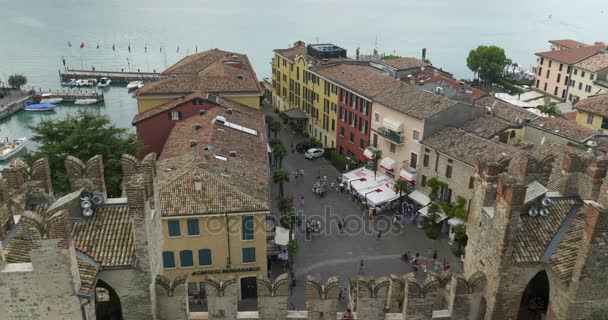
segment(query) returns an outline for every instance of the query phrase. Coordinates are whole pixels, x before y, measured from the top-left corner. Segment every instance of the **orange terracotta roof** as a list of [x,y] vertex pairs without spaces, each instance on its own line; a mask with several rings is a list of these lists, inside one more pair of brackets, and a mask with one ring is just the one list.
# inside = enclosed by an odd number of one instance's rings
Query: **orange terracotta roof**
[[573,121],[554,117],[540,117],[530,122],[529,125],[538,129],[549,132],[553,134],[560,135],[570,139],[583,142],[589,139],[595,134],[595,130],[583,126]]
[[536,55],[550,59],[568,64],[574,64],[593,55],[606,48],[606,44],[600,43],[602,44],[596,44],[592,46],[579,47],[560,50],[556,50],[536,53]]
[[597,72],[604,69],[608,68],[608,53],[600,53],[595,55],[577,63],[574,66],[578,68],[584,69],[591,72]]
[[430,64],[426,62],[416,58],[412,57],[401,57],[399,58],[383,60],[383,62],[393,67],[398,70],[402,70],[415,68],[419,68],[425,66],[429,66]]
[[[161,214],[167,216],[242,211],[265,211],[269,209],[269,190],[268,179],[269,175],[265,120],[262,112],[220,98],[220,106],[211,109],[202,116],[194,116],[176,123],[167,140],[157,163]],[[217,116],[223,116],[227,121],[256,131],[255,135],[241,130],[214,122]],[[203,178],[203,192],[194,190],[194,175]],[[236,156],[230,156],[230,151],[236,151]],[[196,145],[192,148],[191,141],[196,141]],[[200,125],[200,129],[196,129],[196,124]]]
[[[453,78],[447,77],[440,74],[436,73],[431,70],[424,70],[426,71],[419,72],[415,74],[415,80],[418,84],[421,80],[425,83],[431,83],[440,84],[445,86],[449,86],[452,90],[461,90],[461,85],[459,81]],[[469,85],[466,85],[466,89],[470,91],[473,98],[479,98],[488,94],[483,91]],[[407,82],[407,79],[402,80]]]
[[549,40],[549,42],[554,44],[568,48],[575,48],[579,47],[588,46],[589,45],[575,40],[569,39],[561,39],[559,40]]
[[495,98],[489,95],[487,95],[474,101],[474,105],[482,107],[490,107],[494,106],[494,116],[501,119],[509,122],[513,124],[518,124],[519,121],[526,120],[534,119],[538,117],[538,116],[531,113],[522,108],[506,102]]
[[592,96],[588,98],[578,101],[574,107],[575,109],[586,112],[602,116],[608,118],[608,94],[602,94],[600,95]]
[[133,96],[158,95],[181,95],[195,92],[234,93],[249,93],[262,95],[263,90],[259,82],[247,56],[242,54],[224,51],[217,49],[212,49],[185,57],[162,73],[168,77],[164,79],[146,84],[135,92]]
[[325,77],[331,79],[347,88],[367,97],[370,99],[385,89],[398,87],[402,84],[399,80],[389,77],[381,73],[381,71],[368,65],[364,65],[353,63],[343,63],[335,65],[319,67],[315,67],[314,71]]
[[290,48],[284,49],[275,49],[274,52],[286,58],[291,61],[294,61],[295,58],[300,55],[306,55],[307,51],[307,47],[303,42],[301,45],[297,45]]
[[446,109],[459,103],[456,101],[431,92],[420,89],[414,86],[410,86],[400,83],[399,86],[385,88],[372,98],[382,105],[390,108],[418,119],[425,119],[438,112]]

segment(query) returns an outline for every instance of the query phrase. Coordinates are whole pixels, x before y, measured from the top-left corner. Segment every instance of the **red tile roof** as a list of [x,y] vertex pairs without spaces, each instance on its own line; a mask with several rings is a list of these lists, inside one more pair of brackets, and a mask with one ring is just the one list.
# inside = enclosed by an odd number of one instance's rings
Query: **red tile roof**
[[[454,90],[461,90],[461,85],[459,81],[453,78],[450,78],[434,72],[431,70],[424,70],[426,71],[419,72],[415,74],[415,82],[418,83],[421,81],[424,81],[424,83],[432,83],[444,85],[449,87]],[[470,91],[473,98],[479,98],[488,94],[483,91],[469,85],[466,85],[466,89]],[[407,82],[407,79],[402,80]]]
[[346,88],[354,91],[371,99],[383,90],[389,88],[397,88],[401,86],[401,81],[387,76],[381,73],[381,71],[368,65],[364,65],[353,63],[343,63],[330,66],[323,66],[315,67],[314,71],[323,76],[333,80]]
[[212,49],[185,57],[162,73],[168,77],[158,81],[148,83],[134,93],[135,96],[154,95],[176,95],[189,94],[195,92],[234,93],[249,93],[262,95],[263,90],[259,82],[247,56],[242,54],[224,51],[217,49]]
[[553,134],[560,135],[573,140],[584,142],[595,134],[594,130],[576,123],[576,122],[560,118],[552,117],[541,117],[530,122],[529,125],[538,129],[549,132]]
[[577,63],[574,65],[575,67],[587,70],[591,72],[597,72],[604,69],[608,68],[608,53],[600,53],[595,55]]
[[399,57],[401,58],[389,59],[383,60],[383,62],[393,67],[398,70],[403,70],[415,68],[419,68],[425,66],[429,66],[430,64],[426,62],[416,58],[410,57]]
[[574,107],[575,109],[586,112],[602,116],[608,118],[608,94],[602,94],[600,95],[592,96],[588,98],[578,101]]
[[560,40],[549,40],[549,42],[554,44],[568,48],[575,48],[579,47],[588,46],[589,45],[575,40],[569,39],[562,39]]
[[549,51],[536,53],[536,55],[568,64],[573,64],[585,59],[593,55],[606,48],[606,45],[602,43],[599,43],[592,46],[581,47],[558,50]]
[[298,43],[292,47],[285,49],[275,49],[274,52],[286,58],[291,61],[294,61],[295,58],[300,55],[306,55],[307,51],[307,49],[306,45],[302,42]]

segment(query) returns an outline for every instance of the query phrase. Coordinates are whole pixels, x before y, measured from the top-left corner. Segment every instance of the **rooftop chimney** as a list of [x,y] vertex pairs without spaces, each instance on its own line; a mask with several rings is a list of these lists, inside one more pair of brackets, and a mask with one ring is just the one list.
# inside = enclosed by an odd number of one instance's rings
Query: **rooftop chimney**
[[425,61],[426,57],[426,48],[423,48],[422,51],[422,60]]

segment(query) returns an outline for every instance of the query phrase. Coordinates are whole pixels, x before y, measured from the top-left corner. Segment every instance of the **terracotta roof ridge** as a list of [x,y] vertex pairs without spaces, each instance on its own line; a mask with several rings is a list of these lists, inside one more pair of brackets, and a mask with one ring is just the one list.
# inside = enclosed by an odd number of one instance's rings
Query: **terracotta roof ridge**
[[268,204],[264,203],[245,192],[238,187],[231,184],[219,178],[219,176],[207,169],[197,165],[197,169],[198,168],[202,170],[206,173],[211,176],[211,178],[223,185],[238,192],[240,195],[252,201],[254,205],[258,205],[263,207],[264,208],[269,208]]

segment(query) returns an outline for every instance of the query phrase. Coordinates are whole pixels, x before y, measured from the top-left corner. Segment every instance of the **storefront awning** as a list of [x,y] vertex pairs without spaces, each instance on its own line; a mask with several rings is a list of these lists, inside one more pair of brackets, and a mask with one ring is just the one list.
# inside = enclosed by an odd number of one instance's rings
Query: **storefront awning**
[[369,147],[365,149],[363,154],[366,159],[368,160],[372,160],[373,158],[374,149],[373,149]]
[[429,197],[419,191],[416,190],[414,191],[408,195],[408,197],[419,204],[423,206],[427,206],[431,201]]
[[394,191],[394,184],[390,182],[386,182],[378,186],[376,190],[371,190],[366,196],[366,200],[371,206],[375,206],[398,199],[398,195]]
[[308,120],[308,116],[306,114],[302,109],[297,108],[293,108],[284,112],[284,113],[289,119],[293,120],[297,120],[304,121]]
[[395,120],[390,118],[385,118],[383,121],[383,126],[388,129],[394,132],[401,133],[402,129],[401,130],[402,126],[401,122]]
[[393,171],[395,167],[396,163],[396,161],[388,157],[384,157],[380,163],[380,167],[388,171]]
[[416,173],[413,173],[405,169],[401,169],[400,173],[399,174],[399,178],[401,178],[405,180],[410,183],[414,184],[416,179]]
[[465,224],[465,221],[462,220],[456,217],[455,217],[448,219],[448,224],[454,227],[458,225]]
[[276,227],[276,231],[274,240],[276,245],[280,245],[284,246],[288,244],[289,238],[289,230],[285,228],[280,227]]
[[267,142],[267,152],[270,153],[273,151],[269,144]]
[[[438,213],[438,215],[434,222],[437,223],[439,223],[447,219],[448,217],[444,212],[440,210]],[[422,216],[427,217],[428,217],[428,210],[429,206],[425,206],[425,207],[421,209],[418,211]]]

